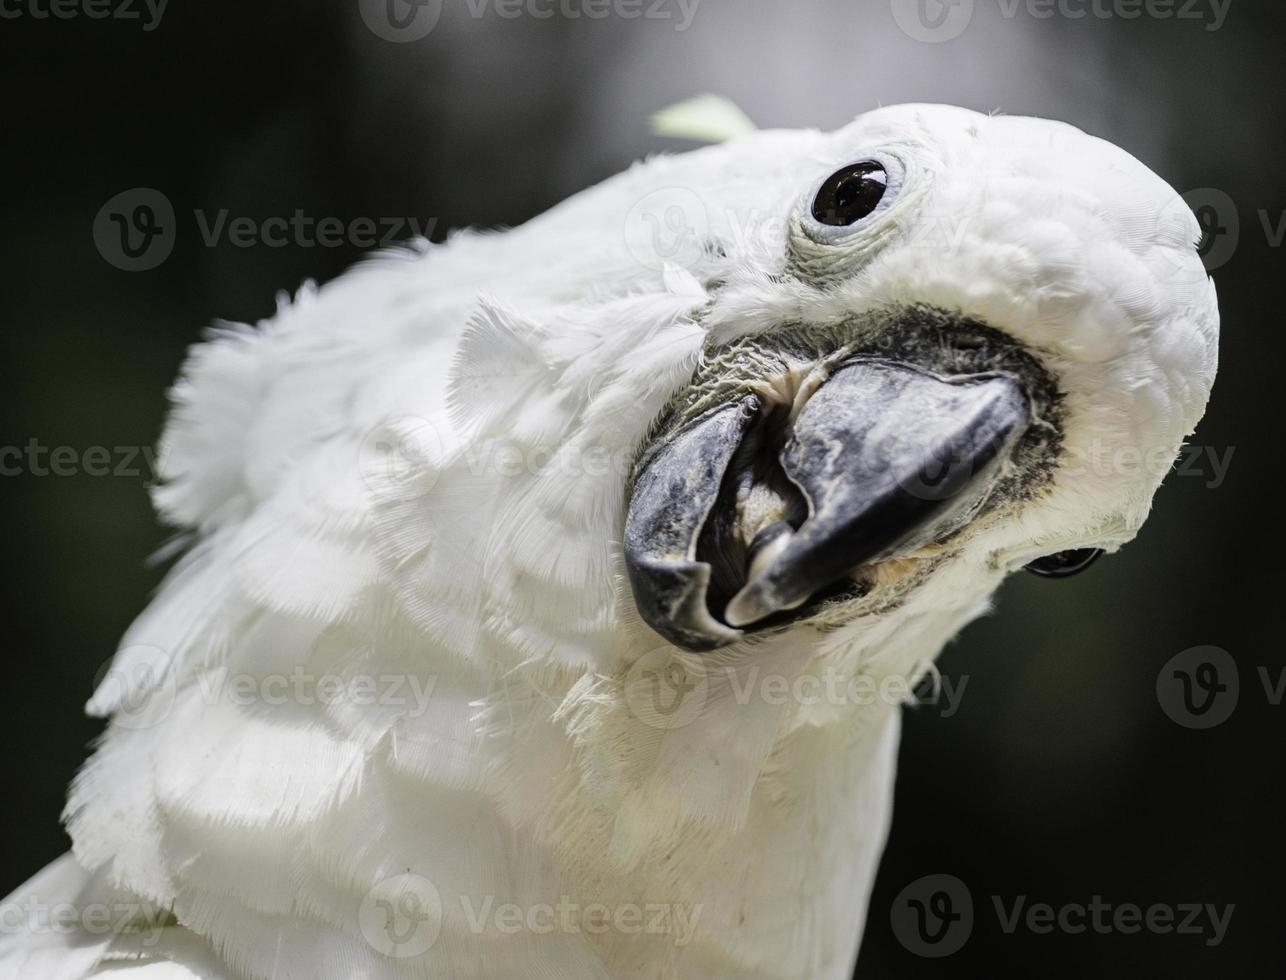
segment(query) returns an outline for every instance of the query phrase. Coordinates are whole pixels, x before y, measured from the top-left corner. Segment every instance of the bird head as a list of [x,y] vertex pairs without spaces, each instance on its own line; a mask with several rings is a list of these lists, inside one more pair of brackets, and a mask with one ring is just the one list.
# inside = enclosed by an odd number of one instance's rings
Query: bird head
[[1180,196],[1127,152],[1062,123],[985,115],[946,106],[880,108],[833,134],[750,135],[723,183],[688,187],[699,227],[709,305],[695,314],[705,333],[696,369],[668,402],[641,447],[630,481],[624,544],[631,591],[644,621],[675,646],[701,652],[794,630],[833,631],[903,608],[920,592],[975,602],[1015,568],[1062,576],[1134,537],[1166,472],[1204,409],[1214,376],[1218,319],[1214,291],[1198,255],[1199,226]]

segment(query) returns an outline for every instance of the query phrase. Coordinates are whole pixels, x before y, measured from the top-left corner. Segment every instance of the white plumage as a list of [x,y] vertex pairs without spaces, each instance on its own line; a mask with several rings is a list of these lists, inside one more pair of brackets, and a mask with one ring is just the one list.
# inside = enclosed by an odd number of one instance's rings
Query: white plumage
[[[30,927],[0,937],[2,980],[233,978],[843,978],[849,974],[888,820],[899,709],[886,699],[856,706],[738,695],[752,676],[916,679],[1012,569],[1053,550],[1123,545],[1140,527],[1165,468],[1122,464],[1122,450],[1171,459],[1202,413],[1214,375],[1218,318],[1214,293],[1194,249],[1198,225],[1170,188],[1122,151],[1061,124],[930,105],[872,111],[838,132],[770,131],[639,165],[519,228],[380,256],[321,289],[307,288],[259,327],[223,327],[195,349],[176,388],[155,501],[165,520],[194,532],[194,544],[132,628],[90,711],[115,720],[72,788],[66,815],[75,850],[7,900],[135,907],[138,930]],[[956,552],[894,607],[820,628],[811,622],[699,657],[667,646],[639,620],[623,575],[621,543],[630,462],[711,344],[795,325],[835,325],[865,311],[919,304],[967,314],[1024,342],[1060,383],[1067,410],[1056,477],[1038,498],[982,519],[961,534]],[[907,163],[901,195],[877,222],[833,244],[808,239],[799,217],[819,179],[877,149]],[[670,728],[636,707],[648,670],[681,662],[704,684],[699,712]],[[492,910],[540,908],[668,909],[655,928],[510,925]],[[383,946],[379,932],[407,896],[440,900],[431,936],[407,922],[411,945]],[[790,253],[806,274],[785,274]]]

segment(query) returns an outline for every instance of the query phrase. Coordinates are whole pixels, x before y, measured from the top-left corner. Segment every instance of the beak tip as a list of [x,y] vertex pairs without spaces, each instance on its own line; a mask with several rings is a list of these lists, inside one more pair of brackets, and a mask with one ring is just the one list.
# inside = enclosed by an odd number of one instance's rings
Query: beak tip
[[781,612],[795,609],[807,602],[807,597],[793,601],[780,595],[780,590],[769,580],[762,575],[747,584],[727,603],[722,620],[736,629],[743,629]]
[[735,595],[727,604],[723,617],[724,621],[734,628],[742,628],[750,625],[769,614],[765,607],[760,591],[756,587],[757,583],[750,583]]

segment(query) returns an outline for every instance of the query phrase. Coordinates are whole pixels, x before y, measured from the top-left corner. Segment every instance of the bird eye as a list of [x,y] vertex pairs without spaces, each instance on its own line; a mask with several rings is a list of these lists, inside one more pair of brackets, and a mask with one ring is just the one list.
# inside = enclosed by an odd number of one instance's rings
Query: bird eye
[[867,160],[844,167],[828,178],[820,188],[812,206],[812,216],[823,225],[838,227],[851,226],[874,212],[887,191],[889,179],[885,166],[875,161]]
[[1038,559],[1026,566],[1026,570],[1038,576],[1050,578],[1067,578],[1083,572],[1096,562],[1105,553],[1100,549],[1075,549],[1061,552]]

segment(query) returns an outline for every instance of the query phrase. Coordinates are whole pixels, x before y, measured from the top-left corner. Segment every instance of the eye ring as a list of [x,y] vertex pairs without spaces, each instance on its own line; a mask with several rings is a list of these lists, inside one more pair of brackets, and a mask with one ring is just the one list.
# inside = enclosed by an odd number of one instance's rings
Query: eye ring
[[[797,227],[802,238],[824,249],[835,246],[848,247],[855,241],[866,241],[866,230],[883,223],[882,218],[891,210],[899,207],[910,176],[907,164],[898,154],[883,149],[851,158],[852,162],[815,181],[799,203],[797,210]],[[823,219],[827,217],[828,202],[825,197],[858,168],[881,168],[886,178],[883,192],[873,209],[863,217],[856,218],[852,224],[828,224]],[[862,247],[862,255],[868,255],[881,236],[876,235]],[[842,220],[837,213],[835,221]]]
[[1068,550],[1039,558],[1025,566],[1025,570],[1040,577],[1055,579],[1072,577],[1083,572],[1093,565],[1104,553],[1103,549],[1090,548]]
[[851,227],[876,212],[889,192],[891,177],[886,166],[878,160],[866,159],[846,166],[835,172],[822,183],[814,197],[811,209],[813,219],[823,225],[836,228]]

